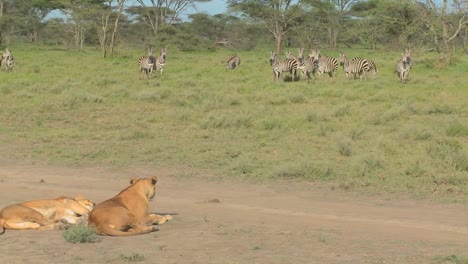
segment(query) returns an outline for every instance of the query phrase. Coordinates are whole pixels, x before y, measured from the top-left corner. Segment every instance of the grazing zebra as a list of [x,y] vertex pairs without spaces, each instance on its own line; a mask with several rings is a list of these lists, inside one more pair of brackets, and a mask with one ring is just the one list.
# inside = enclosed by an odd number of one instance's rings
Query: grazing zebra
[[369,72],[369,65],[366,59],[358,59],[350,61],[348,59],[344,54],[340,52],[340,56],[339,61],[340,61],[340,65],[342,65],[347,78],[349,79],[351,75],[351,73],[355,79],[356,75],[357,73],[362,81],[362,79],[363,75],[366,80],[367,78],[367,72]]
[[400,80],[400,82],[404,82],[408,81],[409,77],[409,73],[412,67],[411,54],[410,55],[411,51],[412,50],[406,49],[404,54],[402,54],[402,58],[397,61],[396,66],[396,72]]
[[318,63],[314,62],[314,58],[309,55],[308,57],[304,58],[303,54],[304,50],[305,49],[302,48],[298,49],[298,60],[299,64],[298,69],[300,69],[302,73],[302,79],[304,79],[304,75],[308,75],[307,76],[309,82],[311,78],[310,74],[311,72],[314,77],[315,80],[315,72],[317,71],[318,67]]
[[337,75],[336,74],[338,66],[338,62],[336,58],[330,57],[325,56],[327,55],[321,54],[319,50],[311,50],[311,54],[309,56],[313,58],[314,58],[314,63],[317,63],[318,67],[317,71],[319,75],[320,78],[323,78],[324,73],[328,73],[331,79],[332,78]]
[[278,81],[282,72],[290,72],[293,81],[295,79],[297,68],[298,70],[298,63],[296,59],[291,57],[284,60],[280,60],[277,55],[276,52],[272,51],[270,57],[270,63],[272,67],[274,75],[274,80]]
[[153,55],[153,50],[152,48],[148,48],[148,55],[139,57],[138,62],[140,73],[143,72],[146,74],[147,78],[150,78],[152,73],[155,62],[155,59]]
[[165,66],[166,56],[167,58],[167,53],[166,48],[162,48],[160,54],[160,56],[155,59],[155,64],[154,62],[153,69],[156,70],[160,70],[160,74],[162,77],[164,66]]
[[227,61],[226,69],[229,70],[229,69],[232,70],[236,69],[240,64],[240,57],[235,54],[234,54],[230,56]]
[[5,48],[5,50],[2,54],[0,61],[0,68],[4,68],[9,71],[11,71],[13,67],[14,62],[14,58],[11,52],[8,48]]
[[353,61],[360,60],[366,60],[368,63],[369,68],[369,72],[373,73],[372,74],[372,77],[375,78],[375,77],[378,72],[377,67],[374,61],[367,59],[365,59],[360,57],[356,57],[352,59]]

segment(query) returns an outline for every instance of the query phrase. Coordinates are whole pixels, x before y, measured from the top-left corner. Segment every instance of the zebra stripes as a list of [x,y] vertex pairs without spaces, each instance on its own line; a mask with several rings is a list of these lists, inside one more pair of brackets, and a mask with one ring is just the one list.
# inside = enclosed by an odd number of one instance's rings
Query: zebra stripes
[[409,78],[409,73],[412,67],[411,54],[411,50],[409,49],[405,49],[405,53],[401,56],[403,57],[399,59],[396,64],[396,72],[399,78],[400,82],[407,82]]
[[366,60],[368,63],[369,68],[369,72],[371,72],[373,77],[374,79],[375,77],[378,72],[377,66],[376,65],[374,61],[367,59],[365,59],[361,57],[355,57],[351,60],[355,61],[358,60]]
[[317,71],[318,67],[318,62],[314,61],[314,58],[309,55],[308,57],[304,58],[303,54],[304,50],[305,49],[302,48],[298,49],[298,63],[299,61],[298,69],[300,69],[302,73],[302,79],[304,79],[304,75],[306,75],[308,79],[309,82],[311,78],[310,74],[311,72],[314,77],[315,80],[315,72]]
[[152,48],[148,48],[148,54],[145,56],[143,56],[139,57],[138,62],[139,69],[140,73],[143,72],[146,74],[147,78],[150,78],[152,73],[155,62],[155,59],[153,55],[153,50]]
[[284,60],[280,60],[277,56],[276,52],[272,51],[270,55],[270,63],[272,67],[275,81],[278,81],[282,72],[290,72],[291,76],[292,76],[292,80],[294,80],[296,76],[296,72],[298,68],[298,62],[289,52],[289,57]]
[[360,78],[361,81],[364,76],[364,79],[367,79],[367,73],[369,70],[369,65],[366,59],[358,59],[349,61],[347,57],[342,53],[340,51],[340,66],[341,64],[348,80],[353,74],[353,78],[356,78],[356,74],[358,74]]
[[166,60],[167,55],[167,51],[166,48],[162,48],[160,54],[160,56],[155,59],[155,63],[153,65],[153,70],[158,70],[160,71],[160,75],[162,76]]
[[320,78],[323,78],[324,73],[328,73],[331,79],[332,78],[337,75],[336,74],[338,66],[338,60],[332,57],[328,57],[320,52],[319,50],[311,50],[311,54],[309,56],[313,58],[314,58],[314,63],[316,62],[318,66],[317,72],[318,72]]
[[5,50],[2,54],[0,61],[0,69],[1,69],[5,68],[7,71],[11,71],[13,67],[14,62],[14,58],[11,52],[8,48],[5,48]]
[[240,59],[235,53],[228,58],[226,68],[228,70],[233,70],[237,68],[240,64]]

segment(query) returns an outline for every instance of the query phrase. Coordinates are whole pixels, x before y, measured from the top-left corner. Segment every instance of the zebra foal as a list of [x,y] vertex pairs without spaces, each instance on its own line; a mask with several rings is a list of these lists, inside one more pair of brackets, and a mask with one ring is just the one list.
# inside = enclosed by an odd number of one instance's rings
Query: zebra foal
[[276,52],[272,51],[270,55],[270,63],[272,67],[274,75],[274,81],[278,81],[282,72],[288,72],[292,75],[292,80],[294,80],[296,76],[296,72],[298,68],[298,63],[296,59],[289,55],[291,57],[284,59],[286,60],[280,60],[277,55]]
[[356,74],[359,75],[360,81],[364,76],[364,79],[367,79],[367,72],[369,72],[369,65],[366,59],[358,59],[349,61],[347,57],[342,53],[340,51],[340,60],[339,58],[340,63],[343,67],[345,74],[348,79],[353,75],[353,78],[356,78]]
[[5,48],[4,52],[2,54],[0,61],[0,68],[4,68],[8,71],[11,71],[13,67],[14,62],[14,58],[11,52],[8,48]]
[[140,73],[144,72],[149,80],[149,77],[150,79],[152,73],[155,62],[155,59],[153,55],[153,50],[152,48],[148,48],[148,52],[146,56],[143,56],[139,57],[138,61],[138,65]]
[[395,70],[399,78],[400,82],[407,82],[409,78],[409,73],[412,67],[411,54],[411,50],[409,49],[405,49],[405,52],[399,60],[397,61],[396,66],[396,70]]
[[240,57],[235,54],[234,54],[230,56],[227,61],[226,70],[233,70],[237,68],[240,64]]

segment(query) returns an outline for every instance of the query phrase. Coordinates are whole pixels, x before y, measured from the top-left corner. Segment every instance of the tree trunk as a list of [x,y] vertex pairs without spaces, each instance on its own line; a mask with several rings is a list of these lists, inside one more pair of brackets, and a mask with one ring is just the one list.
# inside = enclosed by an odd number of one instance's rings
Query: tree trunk
[[443,58],[445,63],[450,64],[451,62],[451,52],[452,52],[451,48],[451,44],[449,40],[449,32],[448,34],[449,28],[449,22],[447,19],[447,0],[443,0],[442,13],[442,27],[443,33],[444,49],[444,53],[445,53]]
[[328,31],[329,35],[329,44],[332,49],[336,49],[337,45],[337,38],[338,32],[336,28],[334,27],[329,27]]
[[116,19],[114,25],[113,32],[111,37],[110,48],[110,56],[113,57],[115,41],[117,36],[118,26],[119,20],[121,15],[123,11],[123,7],[125,2],[125,0],[119,0],[118,3],[119,7]]
[[459,35],[459,36],[461,39],[462,45],[464,52],[464,54],[468,54],[468,50],[466,48],[466,44],[468,36],[468,27],[465,27],[465,32],[463,38]]
[[3,15],[3,0],[0,0],[0,17],[4,16]]
[[281,54],[282,48],[283,37],[282,34],[280,34],[276,36],[276,51],[279,57],[279,54]]

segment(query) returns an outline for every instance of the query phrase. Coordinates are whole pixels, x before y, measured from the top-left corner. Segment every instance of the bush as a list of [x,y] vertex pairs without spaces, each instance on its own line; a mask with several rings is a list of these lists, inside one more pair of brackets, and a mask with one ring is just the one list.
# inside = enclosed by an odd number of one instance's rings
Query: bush
[[74,226],[64,231],[63,235],[64,237],[68,242],[76,244],[77,243],[91,243],[98,242],[100,239],[95,232],[94,228],[84,224],[79,224],[81,225]]

